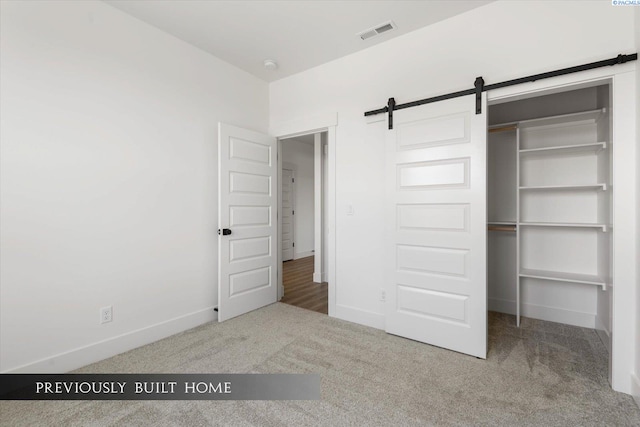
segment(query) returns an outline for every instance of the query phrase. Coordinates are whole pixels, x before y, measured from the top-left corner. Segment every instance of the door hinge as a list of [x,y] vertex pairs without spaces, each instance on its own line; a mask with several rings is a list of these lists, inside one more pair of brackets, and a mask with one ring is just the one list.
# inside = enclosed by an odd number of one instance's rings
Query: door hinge
[[295,178],[292,178],[292,183],[295,183]]
[[295,247],[295,242],[293,242],[292,245],[292,247]]
[[295,215],[295,211],[293,209],[292,211],[292,215]]

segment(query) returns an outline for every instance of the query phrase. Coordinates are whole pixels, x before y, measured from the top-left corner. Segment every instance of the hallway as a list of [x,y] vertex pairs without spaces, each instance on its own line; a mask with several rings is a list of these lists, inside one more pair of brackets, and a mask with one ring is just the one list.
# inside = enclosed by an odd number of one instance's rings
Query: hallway
[[283,263],[283,276],[284,296],[280,302],[325,314],[328,314],[328,285],[326,282],[320,283],[313,283],[314,256],[307,257],[289,261]]

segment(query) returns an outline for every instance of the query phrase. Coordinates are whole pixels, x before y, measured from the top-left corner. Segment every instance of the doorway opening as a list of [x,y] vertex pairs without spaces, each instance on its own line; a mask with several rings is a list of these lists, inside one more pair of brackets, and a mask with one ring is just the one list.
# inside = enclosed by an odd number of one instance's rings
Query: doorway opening
[[280,139],[281,178],[280,182],[279,215],[281,220],[280,237],[281,241],[280,250],[282,265],[282,279],[279,297],[281,302],[318,312],[328,315],[328,290],[327,199],[327,132],[315,133]]

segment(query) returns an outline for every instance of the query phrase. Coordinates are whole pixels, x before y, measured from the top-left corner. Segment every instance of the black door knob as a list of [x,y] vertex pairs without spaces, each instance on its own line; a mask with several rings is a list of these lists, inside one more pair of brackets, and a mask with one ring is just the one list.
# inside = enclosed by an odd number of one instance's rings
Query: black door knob
[[219,228],[218,233],[220,235],[228,235],[232,234],[232,231],[229,229],[225,228],[221,230]]

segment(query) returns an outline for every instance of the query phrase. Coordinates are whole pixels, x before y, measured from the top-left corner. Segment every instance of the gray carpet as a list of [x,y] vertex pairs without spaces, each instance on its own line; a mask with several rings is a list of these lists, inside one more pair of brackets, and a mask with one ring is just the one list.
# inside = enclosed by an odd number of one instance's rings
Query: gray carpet
[[486,361],[389,335],[383,332],[284,304],[278,303],[221,324],[211,323],[83,368],[77,373],[319,373],[322,381],[322,401],[140,401],[0,402],[0,418],[2,426],[111,426],[314,426],[318,425],[389,426],[431,425],[454,426],[640,426],[640,412],[630,396],[612,391],[607,382],[607,353],[593,330],[525,319],[521,328],[515,328],[513,316],[490,313],[489,355]]

